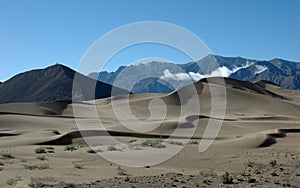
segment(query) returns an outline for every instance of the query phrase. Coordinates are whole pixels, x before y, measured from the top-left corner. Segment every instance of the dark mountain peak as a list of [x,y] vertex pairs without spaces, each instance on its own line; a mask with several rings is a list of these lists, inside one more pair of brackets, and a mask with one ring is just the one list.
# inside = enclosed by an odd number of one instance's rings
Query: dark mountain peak
[[63,75],[62,74],[68,77],[73,78],[76,72],[76,71],[64,65],[60,64],[56,63],[58,64],[55,64],[44,69],[42,69],[40,70],[49,74],[59,74]]
[[[74,77],[76,72],[66,66],[60,64],[56,64],[43,69],[39,69],[25,72],[17,75],[7,81],[1,85],[0,90],[0,103],[23,102],[32,102],[55,101],[71,101],[74,99],[73,92]],[[76,100],[88,100],[109,97],[112,95],[112,86],[108,84],[101,82],[85,76],[77,72],[78,75],[76,82]],[[124,94],[130,92],[115,87],[114,95]]]
[[73,70],[68,67],[62,64],[57,63],[55,64],[45,68],[45,70]]

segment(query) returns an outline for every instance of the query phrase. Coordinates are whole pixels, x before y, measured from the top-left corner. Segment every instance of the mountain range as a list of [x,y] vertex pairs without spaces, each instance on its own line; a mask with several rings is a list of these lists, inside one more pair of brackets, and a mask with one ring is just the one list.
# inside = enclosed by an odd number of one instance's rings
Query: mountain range
[[181,88],[186,85],[193,83],[201,79],[209,77],[227,77],[243,81],[249,81],[254,83],[263,80],[272,82],[286,89],[299,90],[300,88],[300,63],[276,58],[268,61],[255,60],[238,57],[225,57],[213,55],[209,55],[196,62],[191,62],[184,64],[176,64],[165,62],[160,62],[154,61],[144,64],[140,64],[120,67],[117,71],[113,72],[104,71],[99,73],[92,73],[87,76],[101,81],[133,92],[134,93],[143,93],[147,92],[152,93],[163,93],[173,91]]
[[[210,55],[196,62],[192,62],[184,64],[177,64],[155,61],[144,64],[125,66],[120,67],[116,72],[108,72],[92,73],[86,76],[75,71],[63,65],[58,64],[42,69],[29,71],[19,74],[0,84],[0,103],[34,102],[51,101],[80,101],[103,98],[130,93],[169,93],[201,80],[205,82],[205,78],[212,77],[226,77],[237,80],[250,82],[243,82],[244,86],[251,83],[257,83],[261,80],[272,82],[284,88],[298,90],[300,89],[300,63],[277,59],[266,61],[252,60],[239,57],[232,58]],[[77,82],[74,82],[74,78],[77,78]]]

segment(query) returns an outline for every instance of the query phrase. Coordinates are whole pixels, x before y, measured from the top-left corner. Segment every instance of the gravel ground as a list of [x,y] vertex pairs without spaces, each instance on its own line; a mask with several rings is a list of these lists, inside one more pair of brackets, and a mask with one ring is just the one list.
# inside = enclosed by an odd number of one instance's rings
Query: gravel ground
[[55,185],[39,185],[35,187],[51,188],[65,188],[69,187],[84,188],[104,188],[108,187],[115,188],[123,187],[128,188],[138,188],[151,187],[155,188],[160,187],[192,187],[190,188],[197,187],[293,187],[295,188],[300,187],[300,160],[292,161],[287,164],[278,164],[275,159],[268,164],[263,164],[255,162],[249,162],[245,165],[245,169],[239,173],[230,173],[226,172],[219,175],[212,170],[204,171],[197,175],[187,175],[176,173],[171,173],[154,176],[142,176],[136,177],[128,176],[118,177],[96,181],[89,184],[72,184],[62,183]]

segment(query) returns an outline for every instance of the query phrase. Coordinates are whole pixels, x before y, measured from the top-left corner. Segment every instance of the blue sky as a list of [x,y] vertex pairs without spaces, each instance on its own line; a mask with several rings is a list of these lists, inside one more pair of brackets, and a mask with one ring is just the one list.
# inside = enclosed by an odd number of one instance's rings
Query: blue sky
[[[76,69],[82,57],[90,45],[100,37],[111,30],[126,24],[142,21],[160,21],[173,23],[183,27],[194,33],[206,43],[212,53],[225,56],[240,56],[255,59],[271,59],[277,57],[290,60],[300,61],[300,10],[300,0],[228,0],[224,1],[209,0],[205,1],[197,0],[163,0],[85,0],[0,0],[0,66],[0,80],[4,81],[17,73],[37,68],[42,68],[58,62]],[[125,65],[143,57],[159,57],[171,60],[178,63],[189,61],[187,57],[169,49],[152,45],[130,50],[117,57],[104,68],[111,71],[121,65]]]

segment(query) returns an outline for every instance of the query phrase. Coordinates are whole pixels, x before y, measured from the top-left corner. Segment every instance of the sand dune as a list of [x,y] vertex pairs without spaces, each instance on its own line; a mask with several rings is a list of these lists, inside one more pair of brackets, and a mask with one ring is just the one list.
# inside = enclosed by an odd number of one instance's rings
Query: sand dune
[[[26,160],[30,163],[40,163],[35,157],[34,149],[41,147],[54,147],[56,152],[43,154],[49,159],[45,162],[52,168],[43,171],[45,176],[50,176],[60,181],[75,182],[79,183],[93,181],[100,178],[106,178],[116,176],[115,165],[109,166],[110,162],[86,152],[89,148],[82,137],[92,140],[106,137],[110,135],[119,141],[128,145],[128,141],[135,140],[135,145],[126,146],[116,144],[116,148],[121,148],[123,155],[138,152],[129,147],[138,147],[145,140],[158,140],[161,136],[167,148],[176,147],[169,144],[170,136],[177,129],[183,131],[195,130],[191,138],[199,143],[203,140],[209,140],[213,138],[204,135],[209,119],[220,121],[219,117],[214,117],[211,113],[211,87],[219,89],[223,86],[213,82],[210,86],[204,81],[188,86],[170,94],[141,94],[126,96],[121,96],[77,103],[73,103],[66,101],[30,103],[13,103],[0,105],[0,147],[2,154],[8,151],[15,157],[13,164],[5,165],[1,172],[0,187],[8,186],[4,182],[14,174],[20,174],[24,179],[23,184],[27,184],[31,177],[37,177],[42,176],[38,171],[28,175],[28,170],[24,169],[22,161]],[[281,144],[298,151],[300,149],[294,141],[297,137],[289,136],[300,132],[300,103],[299,92],[286,90],[267,82],[253,84],[230,79],[226,79],[227,106],[223,125],[211,147],[201,155],[197,149],[198,145],[189,144],[173,158],[149,170],[129,168],[131,175],[153,175],[159,173],[173,172],[182,169],[189,173],[196,173],[202,168],[212,168],[223,172],[232,153],[240,156],[231,168],[238,171],[244,162],[252,157],[243,155],[245,151],[252,153],[259,152],[266,153],[282,151]],[[117,117],[115,109],[118,109],[119,114],[132,123],[132,127],[136,128],[148,126],[150,114],[149,103],[153,110],[158,112],[165,106],[167,113],[159,126],[146,132],[133,131],[129,127],[124,127]],[[190,104],[195,98],[199,98],[200,108],[200,114],[192,110],[187,110],[182,114],[181,106]],[[81,178],[67,175],[74,171],[73,161],[79,161],[87,167],[82,170],[85,175],[79,172],[73,172]],[[103,142],[96,147],[105,154],[112,155],[119,153],[110,153],[106,148],[113,143]],[[81,112],[77,120],[85,123],[83,130],[79,131],[74,118],[74,110]],[[63,151],[65,146],[71,144],[78,145],[77,151],[72,152]],[[224,101],[222,95],[214,94],[216,104],[221,106]],[[146,156],[152,157],[151,153],[157,148],[142,148]],[[185,95],[185,99],[179,97],[184,93],[189,93],[195,86],[197,95]],[[171,137],[184,143],[186,139],[186,134]],[[127,115],[128,105],[131,112],[138,121]],[[154,100],[159,100],[164,103],[150,103]],[[101,120],[102,126],[98,126],[99,121],[97,115]],[[134,162],[142,159],[128,159]],[[267,156],[260,160],[270,160]],[[153,119],[154,122],[161,119]],[[97,114],[93,113],[96,108]],[[220,165],[219,161],[224,161]],[[209,159],[209,163],[205,162]]]

